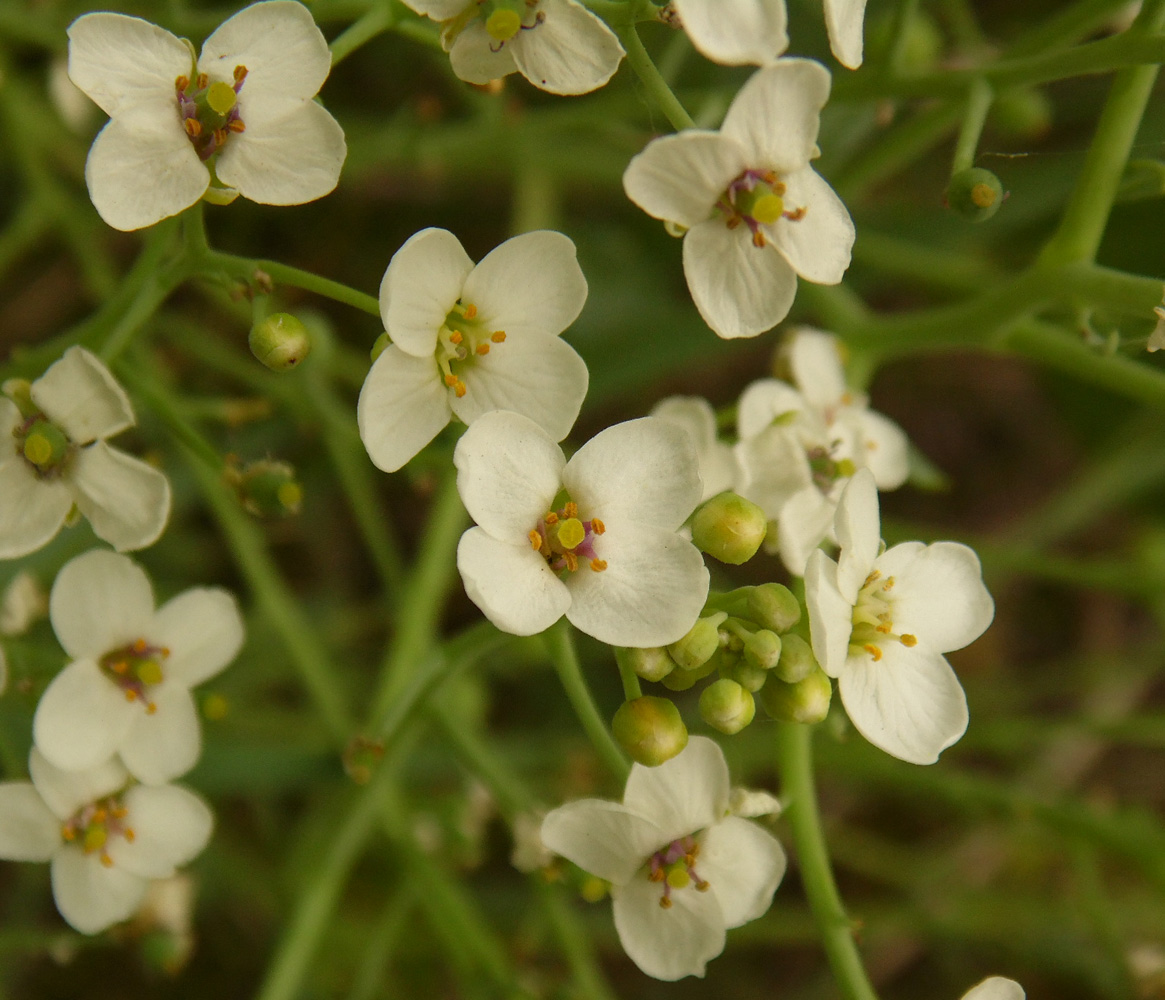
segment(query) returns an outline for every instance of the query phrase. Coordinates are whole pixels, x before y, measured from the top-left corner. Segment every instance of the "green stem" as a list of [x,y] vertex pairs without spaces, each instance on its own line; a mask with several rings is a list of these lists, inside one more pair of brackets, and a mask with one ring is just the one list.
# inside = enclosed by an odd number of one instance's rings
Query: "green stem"
[[677,131],[696,127],[694,121],[676,97],[655,65],[641,40],[635,24],[627,24],[616,29],[626,51],[628,63],[638,76],[652,99]]
[[417,899],[411,883],[406,882],[388,902],[380,918],[372,929],[347,1000],[374,1000],[383,995],[387,987],[385,983],[387,968],[394,948],[409,924],[417,908]]
[[188,276],[187,267],[184,260],[179,260],[156,276],[149,276],[125,311],[109,332],[97,354],[107,363],[112,363],[128,348],[169,296]]
[[218,251],[211,250],[200,260],[200,269],[210,277],[216,272],[225,272],[228,276],[247,283],[254,281],[256,272],[263,272],[276,282],[280,282],[309,291],[348,305],[378,317],[380,312],[378,299],[343,284],[276,261],[243,257]]
[[583,728],[599,756],[610,771],[621,781],[625,781],[630,771],[630,766],[622,750],[615,741],[596,705],[582,672],[569,623],[562,619],[543,634],[552,661],[564,690]]
[[624,694],[625,700],[632,700],[642,697],[642,690],[639,676],[634,671],[630,664],[616,658]]
[[891,73],[898,73],[903,66],[908,45],[909,29],[910,24],[915,16],[918,6],[918,0],[898,0],[891,25],[891,44],[887,56],[886,63]]
[[802,882],[835,978],[845,1000],[877,1000],[877,995],[868,978],[854,939],[852,925],[844,909],[833,875],[824,838],[814,785],[811,747],[812,727],[793,723],[777,722],[778,762],[786,807],[784,814],[791,826]]
[[333,40],[329,46],[332,56],[332,67],[334,67],[353,52],[374,38],[392,27],[396,19],[391,6],[385,4],[371,9]]
[[985,80],[979,79],[971,86],[967,101],[952,163],[952,174],[971,168],[974,164],[978,145],[994,95],[991,87]]

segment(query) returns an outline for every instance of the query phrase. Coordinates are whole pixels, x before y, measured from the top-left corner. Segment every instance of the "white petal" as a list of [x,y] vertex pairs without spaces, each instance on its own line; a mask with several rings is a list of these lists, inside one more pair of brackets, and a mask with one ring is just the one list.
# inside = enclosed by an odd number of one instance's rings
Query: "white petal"
[[504,343],[494,346],[488,355],[476,359],[473,367],[461,374],[467,391],[463,397],[449,396],[449,404],[459,419],[469,425],[491,410],[507,410],[528,416],[558,442],[570,433],[586,394],[589,376],[585,362],[569,344],[557,337],[532,335],[520,337],[509,336]]
[[120,755],[130,773],[141,782],[151,785],[159,785],[181,776],[193,768],[201,752],[201,732],[196,706],[187,686],[175,681],[167,681],[149,688],[148,696],[155,709],[153,713],[138,711],[131,716],[131,723],[120,745]]
[[994,976],[986,979],[964,994],[961,1000],[1025,1000],[1025,991],[1015,980]]
[[839,62],[850,69],[857,69],[863,62],[863,23],[866,0],[824,0],[824,14],[832,52]]
[[585,518],[598,517],[606,523],[641,524],[673,532],[689,517],[702,496],[698,461],[689,435],[682,429],[665,421],[647,417],[610,426],[580,448],[562,470],[562,482]]
[[139,906],[148,886],[148,880],[116,866],[107,867],[102,864],[97,853],[86,855],[78,846],[67,846],[58,851],[52,859],[51,876],[54,899],[61,916],[76,930],[85,934],[94,934],[130,917]]
[[433,357],[417,358],[403,352],[395,345],[389,345],[379,356],[367,375],[358,400],[357,419],[360,436],[372,462],[385,472],[395,472],[415,456],[449,423],[450,411],[447,391]]
[[580,314],[587,297],[587,283],[577,260],[574,242],[560,232],[534,231],[509,239],[489,253],[464,280],[463,300],[478,306],[478,319],[487,329],[504,331],[508,336],[554,336],[566,329]]
[[888,491],[896,489],[905,483],[909,475],[909,441],[903,430],[894,422],[876,412],[861,410],[851,414],[843,414],[841,420],[853,421],[858,437],[859,459],[872,473],[879,490]]
[[804,575],[806,608],[808,612],[812,647],[815,656],[825,673],[836,678],[845,669],[852,630],[853,605],[840,594],[837,587],[837,564],[819,549],[811,553],[807,562]]
[[757,380],[746,387],[739,400],[737,420],[739,436],[743,439],[752,438],[771,426],[779,418],[787,418],[792,414],[802,415],[808,411],[808,402],[800,392],[785,382],[772,378]]
[[543,22],[515,37],[506,47],[512,47],[515,65],[526,79],[540,89],[559,95],[576,95],[590,92],[606,84],[615,73],[625,53],[616,35],[602,20],[574,0],[542,0],[538,10],[546,16]]
[[721,219],[715,218],[691,228],[683,240],[683,261],[685,277],[694,302],[702,318],[717,335],[726,339],[753,337],[773,327],[787,315],[795,296],[797,282],[795,272],[771,244],[759,248],[754,246],[747,227],[729,230]]
[[828,99],[831,82],[829,72],[816,61],[797,58],[786,58],[754,73],[734,99],[726,115],[720,132],[740,144],[750,167],[760,169],[772,169],[784,174],[800,171],[815,154],[820,111]]
[[210,176],[178,122],[176,110],[171,121],[156,121],[139,113],[111,120],[95,139],[86,161],[85,177],[91,200],[102,219],[113,228],[125,231],[140,229],[183,211],[201,198],[209,184]]
[[95,534],[121,552],[144,548],[154,543],[162,534],[170,514],[171,496],[168,478],[154,467],[99,440],[76,453],[65,477],[74,491],[74,502],[91,523]]
[[776,520],[792,497],[807,489],[815,489],[806,453],[793,428],[782,426],[773,426],[756,436],[739,442],[735,450],[736,458],[742,470],[743,478],[739,493],[759,506],[771,520]]
[[679,754],[655,767],[633,764],[624,792],[623,805],[641,815],[649,816],[662,829],[664,836],[657,848],[677,839],[694,834],[711,826],[725,817],[729,802],[729,772],[723,752],[715,741],[701,736],[691,736],[687,745]]
[[526,416],[501,410],[484,414],[474,422],[458,442],[454,455],[458,489],[463,503],[473,519],[489,535],[508,544],[529,547],[528,535],[547,512],[559,490],[565,460],[561,450],[544,430]]
[[810,555],[828,535],[834,521],[835,505],[813,485],[798,492],[781,508],[777,523],[781,559],[787,569],[795,576],[804,576],[806,565]]
[[[218,158],[216,173],[221,183],[237,189],[248,200],[267,205],[298,205],[324,197],[336,187],[346,154],[343,130],[329,112],[313,101],[305,101],[272,118],[256,115],[244,119],[246,130],[232,136]],[[247,107],[240,101],[240,116]]]
[[58,573],[50,595],[50,617],[59,642],[71,657],[97,659],[106,653],[146,636],[154,611],[154,597],[149,578],[141,567],[128,557],[99,549],[93,549],[71,560]]
[[432,357],[437,346],[438,331],[462,295],[466,281],[475,266],[455,236],[444,229],[428,228],[409,238],[393,256],[382,280],[379,293],[381,316],[390,338],[400,350],[417,357]]
[[726,191],[727,187],[746,167],[742,150],[736,143],[712,131],[686,130],[680,133],[657,138],[631,160],[623,176],[623,186],[628,198],[651,216],[691,228],[714,217],[716,203]]
[[517,71],[513,44],[504,44],[495,48],[497,44],[487,32],[482,20],[476,18],[458,34],[450,50],[451,67],[456,76],[469,83],[483,85]]
[[438,21],[445,21],[455,17],[476,0],[402,0],[405,6],[417,13],[427,16]]
[[201,798],[181,786],[162,785],[158,786],[135,786],[125,795],[124,804],[128,813],[125,821],[135,833],[132,843],[118,837],[110,839],[106,848],[116,867],[147,878],[165,878],[197,856],[208,843],[213,827],[213,814]]
[[876,662],[869,654],[850,657],[840,675],[839,690],[843,704],[854,726],[871,743],[895,757],[916,764],[934,764],[942,750],[956,742],[967,729],[968,713],[964,692],[948,662],[938,654],[888,641],[881,645],[882,658]]
[[61,843],[60,822],[30,782],[0,782],[0,859],[11,861],[48,862]]
[[881,543],[877,489],[870,470],[859,469],[842,492],[835,518],[835,529],[841,550],[838,559],[837,585],[840,593],[851,605],[856,604],[859,591],[874,566]]
[[244,639],[244,626],[235,597],[227,591],[219,588],[194,588],[185,591],[169,601],[158,610],[145,633],[151,644],[167,648],[171,652],[164,664],[163,673],[189,689],[223,670],[237,655]]
[[166,30],[141,19],[120,14],[103,12],[88,14],[78,18],[68,28],[69,46],[68,74],[73,83],[112,117],[144,105],[157,105],[159,99],[167,98],[176,110],[175,82],[178,76],[190,74],[192,61],[189,51],[182,41]]
[[33,732],[37,748],[56,767],[69,770],[89,769],[99,766],[117,751],[136,714],[145,712],[144,706],[127,701],[123,692],[103,674],[93,660],[83,659],[71,663],[54,678],[40,699],[34,718]]
[[570,802],[549,812],[541,825],[542,844],[551,851],[566,858],[584,870],[615,885],[628,883],[654,852],[668,844],[670,839],[653,820],[618,803],[595,799],[584,799]]
[[718,439],[716,417],[708,401],[700,397],[671,397],[660,402],[651,410],[650,415],[680,427],[687,432],[695,447],[703,489],[701,500],[706,500],[724,491],[736,488],[741,483],[741,472],[732,448]]
[[35,747],[29,754],[29,770],[33,784],[47,807],[61,820],[68,820],[81,808],[93,802],[120,791],[128,781],[128,773],[118,758],[112,756],[91,769],[67,770],[54,766]]
[[232,83],[235,66],[245,66],[248,72],[240,93],[240,112],[249,130],[251,123],[245,112],[250,111],[252,103],[293,99],[307,100],[315,96],[330,72],[331,58],[326,39],[316,25],[310,12],[303,4],[289,0],[270,0],[247,6],[226,21],[206,39],[198,62],[199,70],[214,80]]
[[774,893],[786,870],[786,855],[781,845],[774,836],[753,822],[730,815],[712,826],[700,840],[700,852],[696,868],[699,876],[711,884],[711,890],[721,907],[726,927],[733,928],[760,917],[768,910]]
[[994,603],[982,581],[980,564],[976,553],[967,546],[953,542],[939,542],[924,547],[907,543],[891,548],[876,561],[875,566],[885,576],[894,576],[893,603],[894,628],[896,632],[914,634],[931,651],[946,652],[962,648],[982,634],[994,618]]
[[37,550],[52,540],[61,528],[72,506],[72,496],[67,486],[59,479],[40,479],[23,457],[7,450],[0,458],[0,559],[13,559]]
[[798,388],[810,405],[819,410],[840,406],[847,391],[843,366],[837,338],[831,334],[809,328],[798,328],[791,337],[787,349],[789,366]]
[[802,278],[818,283],[830,285],[840,282],[850,262],[855,235],[854,224],[844,204],[824,179],[809,167],[784,177],[787,189],[783,199],[789,211],[805,209],[804,217],[796,221],[783,218],[773,225],[764,227],[776,248]]
[[541,556],[528,546],[518,546],[499,541],[480,528],[472,528],[464,533],[458,546],[457,563],[467,595],[499,630],[516,635],[532,635],[542,632],[561,618],[571,603],[570,593]]
[[620,941],[627,955],[645,974],[664,981],[674,981],[690,975],[703,977],[707,962],[724,950],[725,928],[720,907],[712,892],[700,892],[691,887],[671,892],[672,906],[666,909],[660,906],[663,891],[660,883],[652,883],[644,874],[622,887],[613,900],[613,915]]
[[683,26],[696,49],[708,59],[726,65],[756,64],[763,65],[772,62],[788,47],[787,16],[784,0],[673,0]]
[[620,522],[606,525],[606,532],[595,540],[595,553],[607,562],[607,568],[599,573],[583,565],[566,579],[572,602],[565,615],[577,628],[602,641],[613,645],[645,647],[662,646],[679,640],[694,624],[708,595],[709,575],[698,549],[677,533],[650,525]]
[[747,818],[756,818],[766,816],[779,816],[783,810],[781,801],[767,791],[742,788],[733,788],[730,793],[729,808],[732,815]]
[[95,439],[112,436],[132,426],[135,421],[129,398],[108,369],[97,357],[83,347],[75,346],[68,349],[31,387],[31,396],[34,403],[76,444],[87,444]]

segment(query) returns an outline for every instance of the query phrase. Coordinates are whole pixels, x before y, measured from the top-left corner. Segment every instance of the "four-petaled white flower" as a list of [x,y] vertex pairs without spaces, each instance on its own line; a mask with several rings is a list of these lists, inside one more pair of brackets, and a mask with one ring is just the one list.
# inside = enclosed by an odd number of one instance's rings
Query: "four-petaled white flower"
[[747,387],[739,401],[737,458],[744,476],[739,492],[762,508],[777,528],[766,544],[779,551],[786,568],[795,575],[803,575],[809,555],[832,531],[836,504],[849,477],[859,468],[869,468],[880,491],[901,487],[908,477],[908,439],[894,422],[868,409],[866,397],[847,388],[836,337],[807,327],[794,332],[786,354],[794,385],[775,379],[761,379]]
[[166,878],[201,852],[210,838],[214,818],[202,799],[178,785],[129,785],[129,776],[120,762],[110,759],[91,769],[65,771],[53,766],[34,747],[29,758],[30,782],[0,783],[0,859],[51,863],[52,889],[57,908],[68,923],[81,933],[93,934],[129,917],[138,908],[152,879]]
[[59,573],[50,594],[50,618],[59,641],[73,661],[48,685],[34,716],[34,736],[37,747],[54,766],[72,770],[94,767],[117,752],[137,780],[157,785],[187,772],[198,759],[201,741],[197,710],[189,689],[223,670],[242,646],[244,628],[235,599],[219,588],[194,588],[184,591],[156,610],[149,577],[132,559],[102,550],[92,550],[70,561]]
[[122,551],[142,548],[156,541],[168,520],[171,498],[167,477],[145,463],[109,446],[105,440],[134,425],[135,419],[128,397],[102,362],[82,347],[72,347],[34,383],[5,383],[11,399],[0,398],[0,429],[8,431],[15,445],[0,454],[0,558],[16,558],[44,546],[57,534],[75,506],[90,522],[96,535]]
[[611,884],[615,925],[624,950],[643,973],[670,982],[690,975],[703,976],[707,962],[724,950],[726,930],[756,919],[766,911],[786,868],[785,852],[778,841],[760,826],[731,812],[728,768],[719,746],[709,738],[694,736],[677,756],[654,768],[633,764],[622,803],[593,799],[570,802],[548,813],[542,825],[542,839],[547,847]]
[[843,65],[850,69],[857,69],[863,62],[863,26],[866,0],[823,0],[825,20],[832,53]]
[[777,59],[788,47],[786,0],[672,0],[672,6],[679,16],[681,24],[696,49],[707,58],[718,63],[729,65],[751,64],[766,65]]
[[992,976],[975,986],[964,995],[960,1000],[1025,1000],[1025,992],[1020,984],[1013,980],[1002,977]]
[[628,164],[622,181],[628,197],[648,214],[686,229],[683,241],[683,268],[694,302],[705,321],[722,338],[752,337],[771,328],[786,316],[796,295],[797,275],[820,284],[838,284],[849,264],[855,233],[848,211],[833,190],[809,165],[817,151],[818,116],[830,93],[830,75],[822,65],[810,60],[788,58],[756,72],[735,97],[719,131],[687,130],[654,140]]
[[570,432],[587,391],[587,367],[573,348],[558,336],[580,314],[587,295],[587,284],[576,259],[574,243],[560,233],[542,230],[515,237],[497,247],[475,266],[453,233],[432,227],[415,234],[393,256],[380,287],[381,315],[391,344],[380,353],[365,379],[356,410],[360,435],[374,464],[386,472],[396,471],[414,456],[455,416],[468,425],[489,411],[505,409],[527,415],[559,441]]
[[921,764],[935,763],[940,752],[958,740],[967,728],[968,714],[964,691],[943,653],[962,648],[981,635],[993,620],[994,604],[982,581],[979,559],[969,547],[955,542],[906,542],[881,552],[877,490],[870,470],[859,470],[847,485],[838,506],[835,529],[841,548],[836,563],[819,549],[811,555],[804,576],[813,650],[825,673],[838,679],[841,699],[853,724],[870,743],[905,761]]
[[741,473],[732,447],[718,438],[716,414],[707,400],[701,397],[677,397],[663,399],[652,408],[650,415],[682,428],[688,433],[696,452],[703,489],[702,501],[722,492],[735,489],[740,481]]
[[545,630],[564,615],[578,628],[609,645],[659,647],[678,640],[692,627],[706,599],[710,576],[696,547],[676,532],[700,501],[701,486],[694,452],[686,432],[661,420],[645,418],[610,426],[577,451],[569,462],[548,434],[527,417],[499,410],[479,418],[459,440],[454,456],[461,499],[478,526],[464,532],[456,558],[467,594],[500,630],[526,636]]
[[441,42],[450,55],[453,72],[461,79],[480,86],[517,71],[537,88],[559,95],[585,94],[605,85],[614,74],[626,52],[607,24],[575,0],[402,0],[409,8],[442,23]]
[[190,43],[142,19],[103,11],[79,17],[69,28],[69,76],[111,119],[93,143],[86,166],[86,180],[93,203],[103,219],[116,229],[135,230],[182,211],[206,195],[222,204],[239,194],[253,201],[273,205],[301,204],[324,196],[335,188],[346,153],[342,128],[322,106],[312,100],[330,71],[331,54],[308,9],[294,0],[269,0],[251,5],[227,20],[207,39],[196,62]]

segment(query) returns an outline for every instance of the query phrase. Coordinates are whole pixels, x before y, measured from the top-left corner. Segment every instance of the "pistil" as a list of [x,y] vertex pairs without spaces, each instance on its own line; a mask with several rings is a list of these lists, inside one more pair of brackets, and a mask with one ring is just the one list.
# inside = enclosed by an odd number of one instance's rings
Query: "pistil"
[[852,617],[853,626],[849,645],[851,652],[866,652],[876,662],[881,660],[883,654],[882,647],[887,641],[898,642],[909,648],[917,646],[917,637],[909,633],[895,633],[893,619],[893,603],[889,595],[895,583],[895,577],[882,578],[879,571],[875,570],[869,574],[859,593]]
[[140,701],[148,714],[154,714],[158,706],[149,698],[149,689],[161,683],[164,678],[162,664],[171,652],[166,648],[149,644],[146,640],[140,638],[130,645],[106,654],[99,662],[101,669],[109,679],[122,689],[128,702]]
[[438,332],[436,359],[446,385],[460,398],[466,394],[467,387],[463,377],[464,372],[474,364],[477,358],[489,354],[493,347],[506,341],[506,331],[488,329],[478,317],[478,309],[474,303],[464,303],[459,300],[450,311]]
[[767,239],[761,227],[774,224],[782,218],[795,222],[803,218],[807,210],[803,207],[787,211],[785,203],[786,186],[774,171],[747,169],[731,182],[715,206],[725,217],[726,224],[729,229],[735,229],[743,223],[750,229],[754,246],[761,248],[767,245]]
[[61,836],[65,841],[78,843],[86,855],[97,854],[104,867],[112,867],[113,861],[106,849],[112,838],[120,836],[131,844],[135,839],[134,830],[124,822],[128,813],[116,795],[86,805],[61,825]]
[[248,72],[245,66],[235,66],[232,85],[221,81],[211,83],[206,73],[178,77],[175,82],[177,104],[184,129],[200,158],[205,162],[222,149],[231,135],[245,131],[245,125],[240,117],[238,97]]
[[561,509],[548,512],[528,534],[532,548],[543,556],[555,572],[574,572],[578,570],[580,559],[586,561],[592,571],[601,572],[607,568],[607,562],[597,557],[594,548],[594,537],[605,533],[605,526],[599,518],[580,520],[577,504],[568,500]]
[[672,842],[652,855],[649,860],[647,876],[650,882],[662,883],[663,892],[660,899],[660,907],[668,910],[673,904],[671,896],[673,890],[680,890],[693,885],[697,891],[707,891],[711,884],[699,877],[695,868],[696,860],[699,854],[699,844],[694,836],[687,836]]

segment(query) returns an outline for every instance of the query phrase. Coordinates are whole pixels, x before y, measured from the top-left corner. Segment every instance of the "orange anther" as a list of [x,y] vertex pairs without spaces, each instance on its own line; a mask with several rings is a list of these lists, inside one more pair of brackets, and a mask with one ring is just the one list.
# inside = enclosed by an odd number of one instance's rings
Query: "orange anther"
[[552,511],[545,516],[544,520],[547,525],[552,525],[558,522],[558,514]]
[[577,518],[578,514],[577,504],[571,501],[564,504],[563,513],[567,518]]
[[660,900],[660,907],[664,909],[669,909],[673,906],[672,901],[668,896],[663,896]]
[[790,221],[797,222],[804,218],[807,212],[806,207],[800,207],[792,211],[783,213],[783,217]]
[[872,644],[867,644],[862,647],[872,657],[875,662],[880,661],[882,654],[881,649]]
[[476,348],[476,353],[483,356],[489,353],[490,349],[490,345],[487,343],[481,343]]
[[758,230],[753,233],[752,240],[753,245],[758,248],[762,248],[766,246],[766,239],[763,232],[758,229]]
[[131,702],[135,701],[137,696],[136,692],[131,689],[127,689],[125,692],[125,696],[127,701]]
[[184,92],[189,87],[190,81],[188,77],[181,75],[176,78],[175,84],[176,90]]
[[465,311],[464,315],[466,319],[471,320],[475,318],[478,312],[476,305],[472,304],[465,305]]
[[590,568],[596,572],[603,572],[607,567],[607,561],[600,559],[592,559],[590,562]]
[[228,137],[227,129],[223,128],[214,130],[214,138],[216,147],[224,144]]
[[102,808],[98,808],[93,815],[93,822],[98,824],[103,823],[107,820],[108,816],[106,809]]
[[459,398],[466,396],[467,389],[463,381],[458,380],[454,388],[455,390],[455,395]]
[[500,330],[498,331],[494,331],[491,335],[491,340],[496,343],[503,343],[506,339],[506,333]]
[[146,711],[148,715],[152,715],[156,713],[157,707],[155,703],[149,702],[146,707]]
[[227,129],[232,132],[237,133],[241,133],[245,131],[245,123],[240,119],[235,119],[227,122]]
[[892,589],[895,583],[895,577],[888,577],[881,589],[884,591],[888,591]]
[[67,841],[73,841],[76,837],[76,831],[69,825],[62,825],[61,832],[62,838]]
[[184,128],[189,137],[196,138],[200,136],[203,128],[197,118],[187,118],[184,122]]
[[903,634],[900,638],[900,640],[904,646],[911,647],[916,646],[918,641],[915,635],[909,634]]
[[540,551],[543,544],[543,540],[542,536],[538,530],[534,529],[529,532],[528,538],[534,551]]
[[572,572],[576,571],[578,567],[578,560],[576,554],[570,551],[566,551],[563,555],[568,570]]
[[661,868],[655,868],[648,874],[649,881],[656,882],[663,881],[666,876],[664,870]]
[[451,388],[455,387],[459,383],[457,377],[451,374],[447,374],[444,379],[446,385]]
[[113,866],[113,862],[109,855],[103,852],[100,857],[100,862],[104,867],[109,868]]
[[455,344],[461,344],[463,340],[463,335],[458,331],[453,331],[450,336],[450,341]]
[[171,653],[170,649],[167,647],[160,647],[160,651],[163,657],[169,657]]
[[234,68],[233,77],[236,84],[242,81],[246,78],[248,71],[246,67],[241,65],[239,65]]
[[200,73],[196,81],[198,90],[205,90],[209,84],[209,79],[206,73]]
[[136,835],[133,829],[128,827],[123,830],[123,835],[127,842],[133,843],[136,837]]
[[138,638],[133,644],[133,651],[137,654],[142,654],[146,652],[148,647],[147,642],[142,638]]
[[600,535],[605,532],[605,525],[599,518],[593,518],[591,522],[591,530],[593,534]]
[[110,668],[112,671],[119,674],[123,674],[127,672],[129,667],[128,663],[124,661],[118,661],[111,664]]

